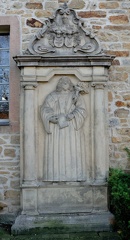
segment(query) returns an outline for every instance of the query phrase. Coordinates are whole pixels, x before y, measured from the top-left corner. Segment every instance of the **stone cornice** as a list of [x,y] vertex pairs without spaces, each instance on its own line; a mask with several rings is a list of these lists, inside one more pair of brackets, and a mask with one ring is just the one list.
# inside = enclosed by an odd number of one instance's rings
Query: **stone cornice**
[[112,62],[115,57],[116,56],[105,56],[107,55],[101,56],[54,56],[48,57],[36,55],[18,55],[14,57],[13,58],[19,68],[24,67],[34,67],[49,66],[47,67],[56,66],[62,66],[67,67],[72,66],[76,67],[81,66],[99,66],[110,67]]

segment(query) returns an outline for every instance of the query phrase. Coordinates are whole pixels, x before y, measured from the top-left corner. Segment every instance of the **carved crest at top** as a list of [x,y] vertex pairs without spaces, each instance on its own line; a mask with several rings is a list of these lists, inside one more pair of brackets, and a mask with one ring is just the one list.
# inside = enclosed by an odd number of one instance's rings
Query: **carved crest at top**
[[89,31],[87,31],[83,28],[81,20],[77,17],[76,13],[73,9],[69,9],[66,3],[61,8],[57,9],[53,18],[49,18],[49,19],[45,21],[43,28],[36,34],[30,42],[27,50],[26,53],[31,54],[45,55],[49,56],[50,54],[55,56],[60,55],[60,56],[65,55],[77,55],[81,54],[90,56],[95,55],[101,54],[101,48],[99,42],[93,34]]

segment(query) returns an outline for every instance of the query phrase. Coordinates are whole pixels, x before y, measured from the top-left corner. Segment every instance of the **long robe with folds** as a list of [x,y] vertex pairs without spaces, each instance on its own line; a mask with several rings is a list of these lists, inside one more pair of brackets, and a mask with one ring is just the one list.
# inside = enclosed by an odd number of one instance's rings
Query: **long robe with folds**
[[[75,92],[60,92],[54,91],[47,96],[42,106],[41,111],[41,115],[42,119],[45,129],[46,135],[45,133],[44,152],[44,158],[43,181],[82,181],[86,180],[86,166],[85,147],[85,143],[83,127],[86,116],[86,110],[84,100],[80,94],[76,102],[75,104],[73,98]],[[73,113],[74,117],[72,120],[66,120],[65,127],[61,128],[59,123],[52,123],[49,119],[55,115],[66,117],[69,113]]]

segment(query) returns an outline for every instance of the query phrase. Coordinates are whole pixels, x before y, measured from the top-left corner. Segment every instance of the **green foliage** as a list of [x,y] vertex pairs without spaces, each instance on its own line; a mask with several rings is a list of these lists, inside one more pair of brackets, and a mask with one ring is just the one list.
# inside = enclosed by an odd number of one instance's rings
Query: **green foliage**
[[126,148],[123,149],[127,152],[128,158],[130,161],[130,149],[126,147]]
[[115,216],[116,222],[119,232],[120,231],[122,238],[127,240],[130,239],[130,174],[126,173],[125,174],[123,170],[115,169],[110,169],[110,173],[108,183],[109,183],[110,195],[110,207],[111,213],[112,211]]

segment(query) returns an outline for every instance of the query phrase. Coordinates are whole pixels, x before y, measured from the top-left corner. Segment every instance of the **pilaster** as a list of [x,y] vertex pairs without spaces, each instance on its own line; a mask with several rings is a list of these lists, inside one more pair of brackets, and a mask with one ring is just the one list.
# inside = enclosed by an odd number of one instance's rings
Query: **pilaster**
[[94,89],[94,133],[94,162],[95,182],[99,183],[106,182],[107,172],[107,168],[106,170],[107,165],[106,160],[107,162],[107,143],[106,120],[107,118],[105,104],[106,99],[105,94],[106,83],[100,82],[96,82],[91,84]]

